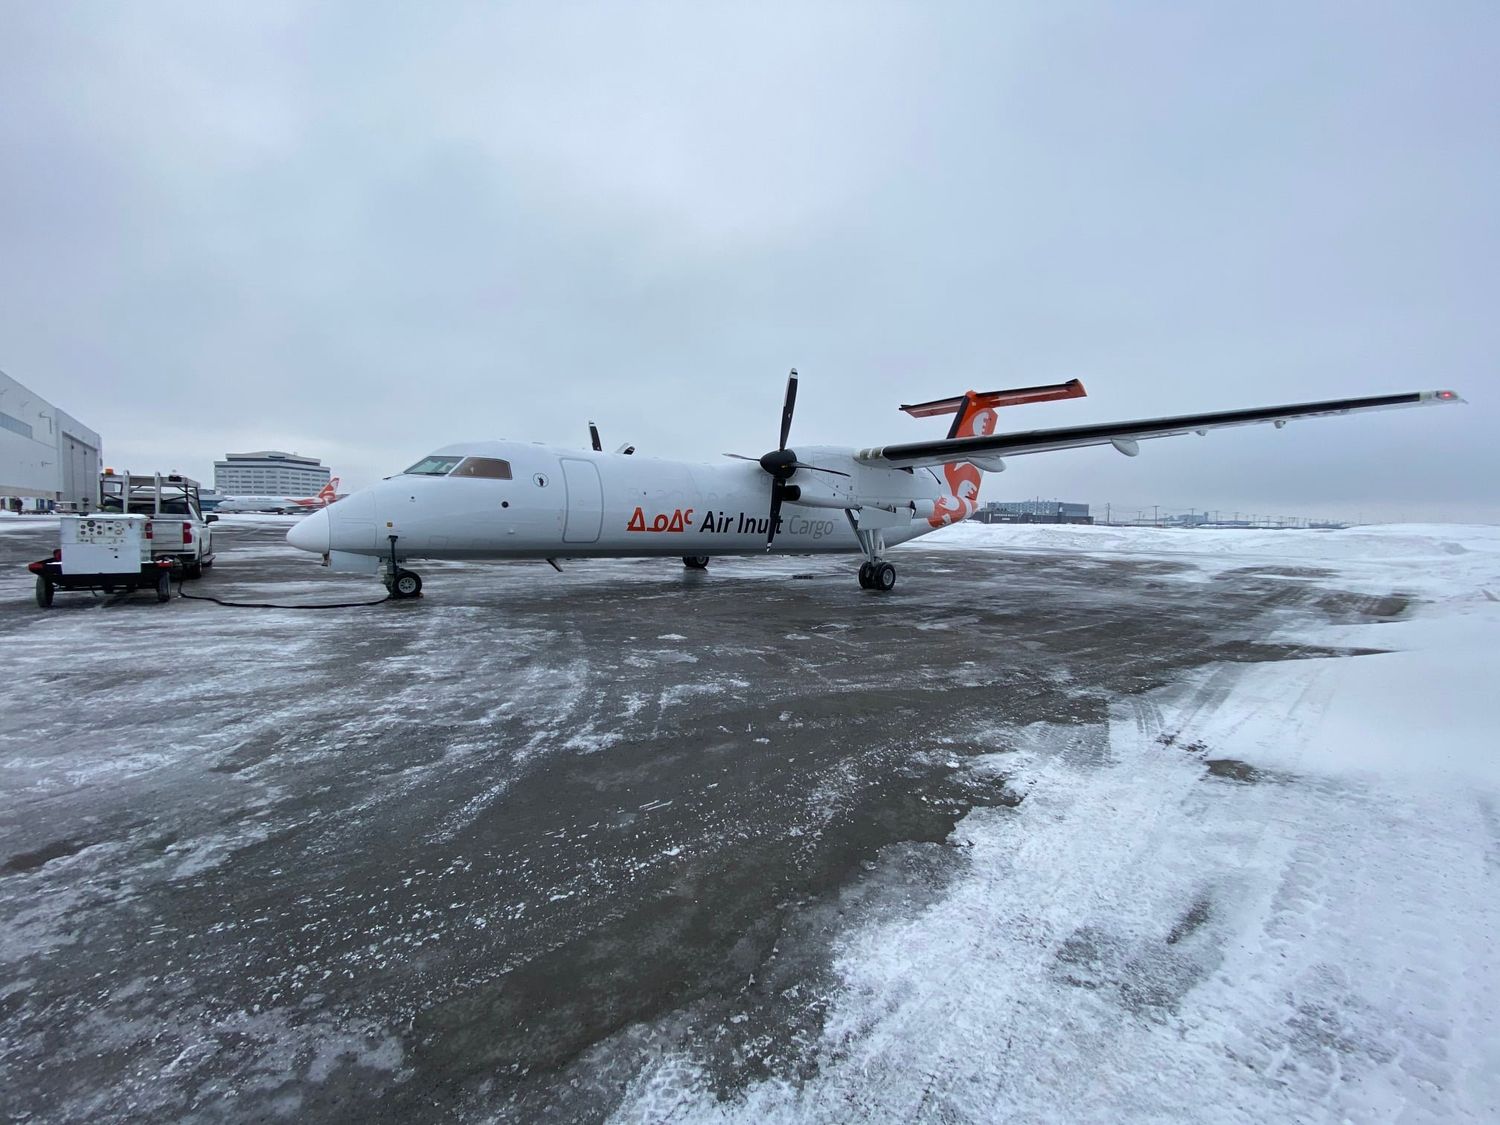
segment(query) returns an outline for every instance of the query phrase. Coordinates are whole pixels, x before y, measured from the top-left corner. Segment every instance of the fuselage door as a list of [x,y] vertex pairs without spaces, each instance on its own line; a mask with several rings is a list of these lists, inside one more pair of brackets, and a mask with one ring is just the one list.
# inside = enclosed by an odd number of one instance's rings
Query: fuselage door
[[567,505],[563,539],[567,543],[586,543],[597,542],[601,533],[603,513],[602,483],[597,468],[592,462],[578,459],[565,458],[561,460],[567,495]]

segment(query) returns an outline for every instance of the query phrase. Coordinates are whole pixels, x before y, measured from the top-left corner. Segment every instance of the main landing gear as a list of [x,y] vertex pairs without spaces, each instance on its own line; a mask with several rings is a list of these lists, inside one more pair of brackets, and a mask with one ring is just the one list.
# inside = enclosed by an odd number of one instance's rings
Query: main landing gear
[[883,530],[879,528],[861,528],[852,512],[848,514],[850,524],[866,557],[858,572],[858,582],[863,589],[887,592],[894,588],[896,581],[896,572],[894,566],[882,558],[885,547]]
[[896,581],[896,574],[894,566],[888,562],[882,561],[877,563],[866,561],[859,567],[858,580],[861,588],[869,590],[888,591],[894,588]]
[[687,568],[693,570],[706,570],[710,560],[708,556],[684,556],[682,559],[683,565]]

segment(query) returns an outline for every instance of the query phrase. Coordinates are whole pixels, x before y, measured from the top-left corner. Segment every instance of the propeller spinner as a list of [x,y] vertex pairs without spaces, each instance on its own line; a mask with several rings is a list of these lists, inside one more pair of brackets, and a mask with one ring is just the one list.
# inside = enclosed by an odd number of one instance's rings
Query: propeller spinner
[[799,460],[795,452],[786,448],[796,401],[798,380],[797,372],[794,367],[789,374],[782,415],[778,448],[757,458],[736,454],[724,455],[735,459],[755,461],[772,477],[767,542],[768,550],[774,541],[779,521],[782,503],[787,499],[795,499],[801,491],[786,482],[800,469],[845,476],[849,473],[807,464]]

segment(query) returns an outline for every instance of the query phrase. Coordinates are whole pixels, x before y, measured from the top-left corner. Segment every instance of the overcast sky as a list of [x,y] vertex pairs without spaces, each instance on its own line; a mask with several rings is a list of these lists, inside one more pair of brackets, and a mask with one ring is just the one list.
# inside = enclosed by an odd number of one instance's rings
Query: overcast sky
[[1144,444],[1136,460],[1098,449],[1014,459],[984,495],[1377,518],[1500,518],[1500,4],[1468,4],[679,4],[58,4],[0,0],[0,366],[103,433],[109,464],[202,474],[228,449],[284,448],[322,457],[350,485],[366,484],[453,440],[501,437],[587,445],[586,421],[647,454],[702,459],[774,447],[786,369],[803,374],[793,443],[880,444],[942,433],[942,420],[909,420],[896,405],[960,392],[1083,378],[1090,398],[1008,411],[1001,423],[1021,429],[1452,385],[1473,405],[1261,427]]

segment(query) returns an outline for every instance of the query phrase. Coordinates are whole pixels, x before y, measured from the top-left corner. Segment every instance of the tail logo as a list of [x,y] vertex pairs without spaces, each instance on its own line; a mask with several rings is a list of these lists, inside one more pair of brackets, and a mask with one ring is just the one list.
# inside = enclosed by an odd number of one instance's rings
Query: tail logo
[[[950,494],[937,499],[934,513],[928,519],[930,526],[938,528],[962,521],[972,515],[977,508],[982,478],[981,470],[967,462],[955,462],[942,465],[942,471]],[[995,432],[998,418],[996,409],[979,406],[975,392],[969,392],[966,396],[951,437],[985,436]]]

